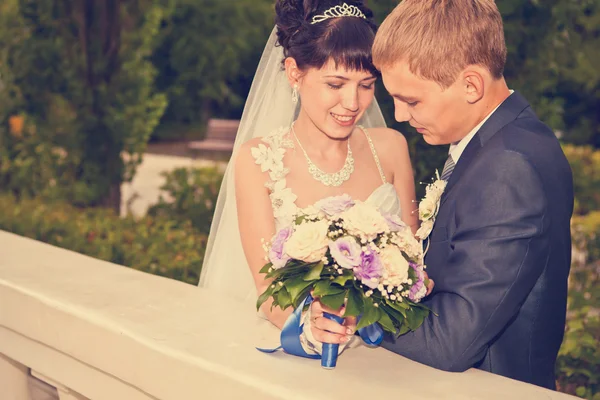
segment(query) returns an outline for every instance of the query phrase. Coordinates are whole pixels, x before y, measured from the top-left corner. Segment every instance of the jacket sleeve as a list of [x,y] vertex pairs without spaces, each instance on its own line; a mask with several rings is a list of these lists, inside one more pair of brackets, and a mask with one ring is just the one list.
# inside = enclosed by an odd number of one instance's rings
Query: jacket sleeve
[[396,339],[386,338],[382,347],[414,360],[445,371],[462,372],[472,367],[482,359],[489,344],[516,315],[541,274],[548,257],[548,235],[544,230],[546,198],[540,177],[534,167],[519,153],[504,150],[495,154],[493,159],[476,163],[461,178],[469,179],[468,186],[461,185],[461,189],[468,187],[472,189],[455,197],[454,231],[448,237],[449,254],[444,265],[436,266],[437,275],[431,277],[437,282],[433,293],[424,303],[439,315],[430,314],[420,328]]

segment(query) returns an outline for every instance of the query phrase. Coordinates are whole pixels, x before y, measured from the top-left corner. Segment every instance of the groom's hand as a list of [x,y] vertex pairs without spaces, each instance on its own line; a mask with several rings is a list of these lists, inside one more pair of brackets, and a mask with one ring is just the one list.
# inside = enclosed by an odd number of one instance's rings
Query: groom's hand
[[333,310],[320,303],[319,299],[315,299],[311,305],[310,316],[311,333],[316,340],[322,343],[327,343],[340,344],[348,342],[356,329],[356,317],[351,317],[345,318],[343,324],[338,323],[323,316],[324,311],[325,312],[343,317],[345,310],[345,306],[337,310]]

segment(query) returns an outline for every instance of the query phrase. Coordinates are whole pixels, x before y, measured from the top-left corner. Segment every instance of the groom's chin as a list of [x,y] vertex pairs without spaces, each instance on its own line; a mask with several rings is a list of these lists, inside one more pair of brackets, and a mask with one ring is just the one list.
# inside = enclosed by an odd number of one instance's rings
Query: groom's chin
[[423,139],[427,144],[432,145],[440,145],[441,143],[434,137],[432,137],[426,134],[422,134]]

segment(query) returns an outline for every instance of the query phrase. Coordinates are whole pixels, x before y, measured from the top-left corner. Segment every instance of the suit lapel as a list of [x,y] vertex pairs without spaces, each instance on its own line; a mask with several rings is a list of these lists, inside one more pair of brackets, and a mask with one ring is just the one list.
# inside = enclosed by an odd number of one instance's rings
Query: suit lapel
[[458,181],[463,173],[467,170],[468,166],[477,155],[482,147],[499,131],[506,125],[516,119],[529,105],[525,98],[516,91],[506,99],[482,126],[469,143],[460,157],[443,193],[440,206],[443,204]]

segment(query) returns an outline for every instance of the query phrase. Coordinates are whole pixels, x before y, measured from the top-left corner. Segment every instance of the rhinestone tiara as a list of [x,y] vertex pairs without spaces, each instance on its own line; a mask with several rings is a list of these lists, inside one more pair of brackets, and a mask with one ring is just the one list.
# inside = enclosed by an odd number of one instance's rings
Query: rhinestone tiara
[[328,9],[321,15],[317,15],[313,16],[311,24],[315,24],[326,20],[331,18],[344,17],[356,17],[366,19],[366,17],[361,10],[357,7],[353,5],[348,5],[347,3],[343,3],[343,4],[332,7]]

